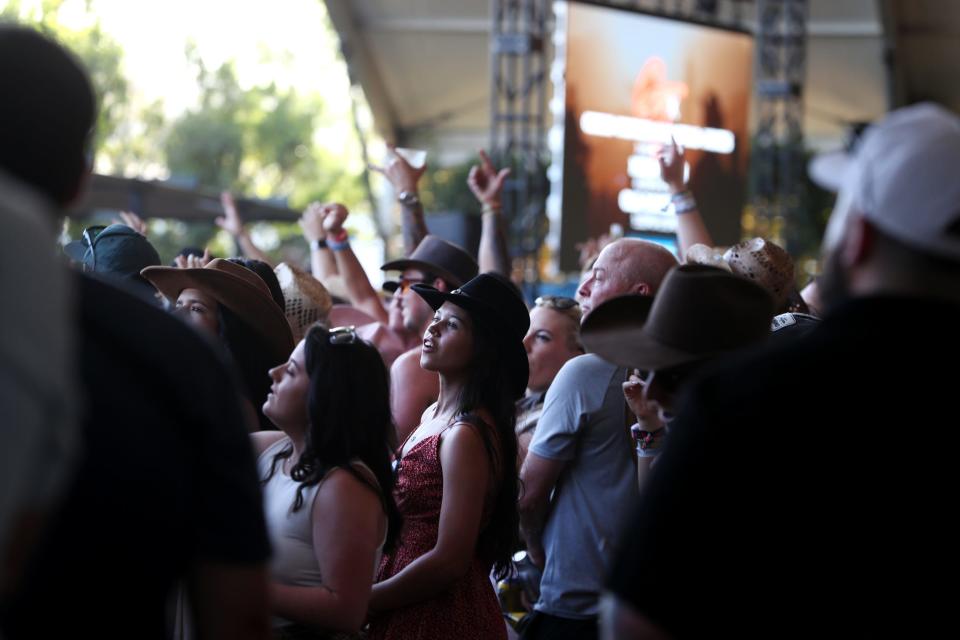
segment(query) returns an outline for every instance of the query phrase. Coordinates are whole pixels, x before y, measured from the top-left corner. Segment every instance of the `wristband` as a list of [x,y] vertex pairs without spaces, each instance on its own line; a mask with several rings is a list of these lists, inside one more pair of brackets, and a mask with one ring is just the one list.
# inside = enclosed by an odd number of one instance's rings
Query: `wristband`
[[675,214],[683,214],[697,209],[697,205],[692,193],[688,189],[671,196],[671,203],[673,206]]
[[333,236],[328,236],[326,243],[329,249],[333,251],[340,251],[349,247],[349,237],[347,232],[345,229],[341,229],[341,231]]
[[315,239],[310,242],[310,247],[312,251],[318,251],[328,247],[326,239]]
[[482,204],[482,215],[491,214],[489,213],[495,214],[501,211],[502,207],[499,205],[495,205],[487,203]]

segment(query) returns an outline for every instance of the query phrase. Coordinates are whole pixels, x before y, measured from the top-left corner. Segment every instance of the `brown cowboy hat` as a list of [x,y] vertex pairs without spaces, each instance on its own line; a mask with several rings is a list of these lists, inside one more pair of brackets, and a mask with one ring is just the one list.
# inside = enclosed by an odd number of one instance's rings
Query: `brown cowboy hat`
[[409,257],[388,262],[380,268],[385,271],[394,270],[419,269],[438,276],[454,287],[461,286],[468,281],[477,276],[479,269],[475,260],[463,249],[436,236],[427,234]]
[[643,296],[626,296],[609,300],[595,308],[583,323],[581,332],[583,342],[588,350],[617,365],[652,370],[661,370],[712,357],[759,342],[769,335],[774,303],[770,294],[758,285],[720,269],[701,265],[681,265],[670,271],[653,301]]
[[224,259],[214,259],[202,268],[182,268],[155,266],[144,268],[140,274],[150,282],[171,302],[175,302],[184,289],[193,288],[204,292],[232,311],[264,337],[272,348],[279,361],[286,361],[294,347],[291,328],[283,312],[273,299],[265,282],[255,273],[247,268]]

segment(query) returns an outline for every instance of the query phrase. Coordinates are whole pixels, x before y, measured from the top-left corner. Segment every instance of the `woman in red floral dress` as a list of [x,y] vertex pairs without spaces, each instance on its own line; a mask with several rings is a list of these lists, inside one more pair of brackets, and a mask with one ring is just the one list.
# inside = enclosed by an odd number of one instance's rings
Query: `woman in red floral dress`
[[504,574],[516,544],[518,520],[516,505],[518,490],[514,404],[526,387],[528,372],[527,357],[522,342],[530,321],[525,306],[509,282],[499,276],[484,273],[449,294],[420,284],[413,287],[437,312],[424,337],[421,366],[439,373],[441,383],[439,401],[425,411],[420,426],[411,433],[398,452],[394,497],[403,519],[396,549],[383,557],[371,600],[370,639],[398,640],[455,638],[459,640],[506,638],[506,625],[489,577],[491,569]]

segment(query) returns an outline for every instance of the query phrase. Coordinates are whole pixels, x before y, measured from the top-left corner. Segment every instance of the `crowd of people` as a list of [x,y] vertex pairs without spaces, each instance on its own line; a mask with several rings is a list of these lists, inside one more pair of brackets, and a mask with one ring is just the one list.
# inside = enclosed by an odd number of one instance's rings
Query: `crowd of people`
[[65,212],[84,192],[97,105],[87,73],[68,50],[32,29],[0,24],[0,216],[10,240],[0,252],[0,282],[6,302],[0,317],[0,636],[12,639],[90,634],[101,637],[198,638],[545,639],[907,635],[946,627],[947,590],[920,577],[952,570],[952,451],[950,363],[960,347],[951,323],[960,308],[960,120],[941,106],[921,104],[896,110],[873,125],[848,157],[823,249],[823,275],[801,292],[791,257],[769,238],[716,248],[684,178],[685,152],[673,141],[658,157],[678,223],[678,252],[632,237],[592,245],[575,297],[541,296],[527,304],[510,273],[500,195],[509,176],[482,152],[467,181],[484,217],[479,256],[429,233],[417,189],[423,173],[397,154],[380,171],[394,187],[402,211],[404,256],[381,265],[393,278],[377,291],[350,247],[347,208],[338,203],[312,203],[300,219],[310,264],[273,264],[253,241],[229,193],[217,224],[234,237],[241,256],[221,258],[189,248],[164,267],[143,222],[133,212],[60,248],[55,242]]

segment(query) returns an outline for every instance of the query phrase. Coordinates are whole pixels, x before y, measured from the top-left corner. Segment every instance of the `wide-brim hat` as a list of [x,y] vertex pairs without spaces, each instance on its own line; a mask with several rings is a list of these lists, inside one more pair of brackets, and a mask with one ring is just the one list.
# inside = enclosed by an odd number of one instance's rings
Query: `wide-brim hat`
[[224,259],[214,259],[202,268],[191,268],[185,269],[159,266],[146,268],[140,273],[169,300],[174,303],[184,289],[191,288],[202,291],[236,314],[263,337],[270,346],[279,364],[288,358],[294,346],[291,328],[283,312],[274,300],[265,282],[252,270]]
[[291,327],[294,343],[299,342],[313,324],[319,322],[326,327],[328,315],[332,307],[332,298],[322,283],[314,277],[295,267],[286,263],[279,263],[274,270],[282,292],[285,304],[284,313]]
[[523,340],[529,328],[529,313],[523,301],[504,277],[494,273],[483,273],[470,280],[461,287],[449,292],[442,292],[429,285],[414,284],[412,288],[419,295],[436,311],[447,301],[466,310],[476,322],[489,323],[506,359],[508,379],[514,399],[519,399],[525,391],[529,376],[529,363]]
[[611,299],[597,306],[585,320],[581,329],[582,340],[588,350],[617,365],[648,370],[662,370],[701,360],[712,358],[760,342],[769,336],[771,319],[773,315],[773,300],[766,290],[743,278],[714,267],[699,265],[680,265],[668,273],[652,303],[646,297],[632,296]]
[[388,262],[380,268],[385,271],[395,270],[402,271],[408,269],[419,269],[440,277],[453,287],[461,286],[468,281],[477,276],[479,269],[477,264],[473,257],[463,249],[456,245],[433,235],[426,235],[409,257]]
[[774,299],[775,306],[778,310],[783,307],[795,286],[794,278],[795,268],[792,258],[782,247],[764,238],[755,237],[728,247],[710,247],[700,244],[695,244],[688,249],[685,256],[686,263],[717,267],[753,281],[768,291]]

